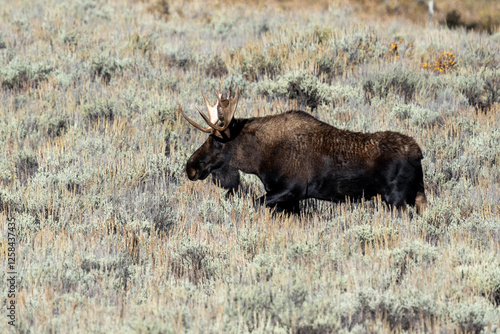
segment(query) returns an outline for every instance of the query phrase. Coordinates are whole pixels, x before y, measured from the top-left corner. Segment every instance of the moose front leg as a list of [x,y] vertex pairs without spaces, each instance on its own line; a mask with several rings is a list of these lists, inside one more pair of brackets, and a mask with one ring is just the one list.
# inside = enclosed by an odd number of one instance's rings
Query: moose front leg
[[281,210],[292,213],[299,213],[299,200],[304,199],[304,190],[300,187],[297,186],[292,188],[287,188],[279,190],[272,190],[267,192],[267,194],[259,198],[259,202],[266,205],[268,207],[276,207]]
[[295,201],[281,202],[277,203],[276,207],[280,210],[281,210],[287,213],[294,214],[300,214],[300,205],[298,200],[293,200]]

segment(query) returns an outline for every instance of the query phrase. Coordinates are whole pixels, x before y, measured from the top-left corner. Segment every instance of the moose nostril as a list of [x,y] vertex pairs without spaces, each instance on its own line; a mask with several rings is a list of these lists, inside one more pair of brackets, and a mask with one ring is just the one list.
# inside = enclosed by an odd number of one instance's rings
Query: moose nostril
[[196,180],[196,176],[197,172],[196,171],[194,168],[187,168],[186,171],[188,178],[193,181]]

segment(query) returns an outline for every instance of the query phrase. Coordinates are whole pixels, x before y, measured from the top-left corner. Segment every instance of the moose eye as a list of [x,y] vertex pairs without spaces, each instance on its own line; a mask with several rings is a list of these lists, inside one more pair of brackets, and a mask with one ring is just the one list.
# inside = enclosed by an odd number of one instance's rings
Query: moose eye
[[214,140],[213,142],[214,148],[219,149],[221,149],[223,147],[223,143],[217,140]]

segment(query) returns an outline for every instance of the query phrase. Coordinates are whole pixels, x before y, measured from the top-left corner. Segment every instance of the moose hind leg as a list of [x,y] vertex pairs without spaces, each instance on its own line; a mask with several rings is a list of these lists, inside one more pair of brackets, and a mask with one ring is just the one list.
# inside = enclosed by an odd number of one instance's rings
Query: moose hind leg
[[386,178],[386,185],[385,192],[383,195],[383,199],[389,204],[399,209],[403,208],[408,203],[409,187],[409,182],[412,178],[412,173],[414,172],[414,168],[412,166],[405,163],[396,163],[390,167],[387,171]]
[[423,177],[423,171],[420,163],[420,161],[416,167],[416,169],[417,173],[414,182],[414,186],[417,190],[416,191],[414,202],[416,213],[421,215],[428,205],[428,202],[425,193]]
[[387,183],[388,185],[388,191],[385,197],[386,202],[398,208],[402,208],[407,204],[411,206],[416,206],[417,213],[422,212],[427,203],[426,197],[424,192],[422,167],[421,166],[420,161],[404,161],[393,166],[389,175]]
[[406,163],[415,169],[414,170],[408,183],[407,201],[409,205],[414,206],[417,214],[422,214],[426,208],[428,204],[427,199],[425,193],[423,177],[423,171],[420,160],[414,161],[415,160],[410,160]]

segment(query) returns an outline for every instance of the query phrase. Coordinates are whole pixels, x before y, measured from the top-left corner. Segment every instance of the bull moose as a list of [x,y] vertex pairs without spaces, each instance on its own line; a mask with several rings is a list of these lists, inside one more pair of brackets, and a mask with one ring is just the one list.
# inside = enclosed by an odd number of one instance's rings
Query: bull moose
[[227,98],[219,90],[215,104],[211,105],[202,91],[209,116],[197,109],[209,127],[201,126],[188,117],[179,105],[179,110],[187,121],[196,128],[211,135],[195,153],[187,160],[186,171],[188,178],[193,181],[206,179],[211,173],[214,181],[232,193],[238,187],[240,180],[239,171],[259,176],[267,193],[259,199],[259,203],[290,212],[299,212],[299,200],[313,198],[337,202],[351,199],[370,198],[380,194],[383,201],[398,209],[403,209],[407,205],[415,206],[416,212],[422,212],[427,205],[421,162],[423,156],[420,148],[413,138],[396,132],[360,133],[339,129],[317,119],[306,112],[293,110],[277,115],[244,119],[233,118],[238,104],[239,94],[238,87],[232,99],[230,89]]

